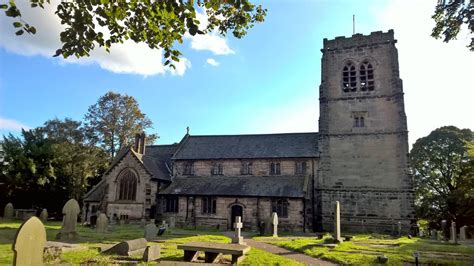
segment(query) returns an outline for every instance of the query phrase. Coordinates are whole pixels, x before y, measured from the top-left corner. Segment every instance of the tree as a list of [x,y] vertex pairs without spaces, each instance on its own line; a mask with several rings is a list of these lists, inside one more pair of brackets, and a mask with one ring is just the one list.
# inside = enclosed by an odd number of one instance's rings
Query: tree
[[448,126],[439,128],[431,132],[428,136],[418,139],[414,145],[410,153],[411,166],[413,170],[415,186],[417,216],[428,220],[435,224],[439,225],[441,219],[456,221],[459,226],[474,223],[474,152],[470,151],[470,147],[474,147],[474,136],[472,131],[468,129],[459,129],[453,126]]
[[[89,107],[88,112],[85,116],[87,130],[89,131],[109,154],[109,159],[112,159],[121,148],[125,145],[133,142],[135,134],[143,132],[145,129],[152,128],[152,121],[143,113],[142,113],[136,100],[130,96],[112,92],[108,92],[104,96],[100,97],[97,103]],[[147,139],[149,143],[153,143],[157,136],[156,134],[150,134]]]
[[448,42],[456,38],[460,31],[463,25],[467,25],[471,38],[471,42],[467,47],[472,51],[474,51],[474,37],[472,37],[474,33],[474,3],[470,0],[439,0],[434,13],[432,17],[436,23],[435,27],[433,29],[431,36],[437,39],[444,37],[444,42]]
[[[180,52],[173,48],[176,41],[182,44],[184,34],[188,33],[193,36],[197,34],[206,34],[216,29],[223,37],[229,30],[237,39],[245,36],[248,30],[256,23],[263,22],[267,11],[260,6],[256,7],[247,0],[230,0],[226,1],[210,0],[198,0],[196,4],[194,0],[165,1],[145,0],[120,1],[100,0],[83,0],[79,1],[61,1],[57,7],[56,13],[66,27],[60,35],[62,47],[56,51],[55,57],[61,55],[65,58],[73,55],[77,57],[88,56],[91,50],[97,46],[104,47],[108,52],[113,44],[121,43],[129,39],[138,43],[144,42],[151,48],[160,48],[164,49],[165,66],[173,61],[179,61]],[[17,35],[21,35],[25,32],[32,34],[36,34],[36,28],[23,20],[14,0],[10,0],[8,4],[1,4],[0,8],[5,9],[6,16],[14,18],[13,27],[18,28]],[[199,28],[200,21],[196,18],[197,8],[205,9],[208,19],[206,28]],[[44,7],[45,4],[50,4],[50,0],[30,0],[31,8]]]

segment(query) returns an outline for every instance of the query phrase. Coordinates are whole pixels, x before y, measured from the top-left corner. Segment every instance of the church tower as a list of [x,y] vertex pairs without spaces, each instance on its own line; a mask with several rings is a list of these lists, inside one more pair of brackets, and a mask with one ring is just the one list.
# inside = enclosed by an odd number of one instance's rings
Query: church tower
[[414,217],[414,199],[412,179],[408,169],[408,135],[402,81],[399,76],[398,56],[393,29],[386,32],[374,32],[369,35],[356,34],[351,37],[338,37],[332,40],[324,39],[320,93],[319,145],[320,161],[318,175],[315,181],[315,191],[316,229],[331,230],[333,225],[333,212],[335,201],[341,202],[341,230],[365,232],[391,232],[401,224],[403,232],[407,232]]

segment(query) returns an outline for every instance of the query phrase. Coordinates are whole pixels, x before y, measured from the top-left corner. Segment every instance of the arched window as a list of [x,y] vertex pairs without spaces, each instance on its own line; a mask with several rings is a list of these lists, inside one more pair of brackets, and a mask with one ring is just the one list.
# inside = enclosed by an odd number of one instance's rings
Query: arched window
[[136,200],[137,181],[138,179],[136,175],[133,171],[129,169],[125,169],[121,174],[118,180],[119,180],[119,189],[118,193],[119,195],[118,199],[121,200],[129,200],[133,201]]
[[368,61],[364,61],[360,66],[359,77],[360,83],[360,87],[362,91],[373,91],[374,89],[374,71],[372,66]]
[[354,65],[352,63],[348,63],[343,69],[343,91],[346,92],[352,92],[356,91],[357,87],[356,73],[356,69]]

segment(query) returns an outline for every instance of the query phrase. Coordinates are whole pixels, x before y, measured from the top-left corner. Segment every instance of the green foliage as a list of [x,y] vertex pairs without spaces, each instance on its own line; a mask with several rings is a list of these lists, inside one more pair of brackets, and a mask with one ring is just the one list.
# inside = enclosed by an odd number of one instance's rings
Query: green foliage
[[[433,28],[431,36],[437,39],[444,38],[443,42],[448,42],[456,38],[460,31],[463,25],[467,25],[470,35],[472,36],[474,32],[474,3],[470,0],[440,0],[432,17],[436,23],[435,27]],[[474,37],[471,37],[471,43],[467,47],[472,51],[474,51]]]
[[458,226],[474,223],[474,158],[473,154],[469,154],[469,149],[472,145],[474,139],[473,132],[468,129],[462,130],[452,126],[439,128],[433,131],[426,137],[418,139],[414,145],[410,153],[410,162],[413,172],[415,184],[417,216],[429,220],[433,226],[438,224],[441,219],[453,220],[457,222]]
[[21,138],[11,135],[4,137],[1,143],[3,159],[0,163],[0,183],[5,184],[4,190],[1,196],[0,201],[5,202],[6,198],[15,203],[15,207],[36,208],[46,207],[50,212],[59,211],[66,200],[72,197],[78,200],[84,195],[89,184],[89,179],[101,175],[107,165],[106,155],[104,151],[90,142],[80,122],[67,119],[63,121],[57,119],[46,122],[43,127],[39,127],[28,131],[23,130]]
[[[173,48],[176,42],[182,43],[184,34],[188,33],[193,36],[197,34],[205,34],[216,29],[221,35],[225,35],[229,30],[237,39],[245,36],[248,30],[256,23],[263,22],[267,11],[260,6],[255,6],[247,0],[239,0],[219,1],[215,0],[161,1],[148,0],[120,1],[109,1],[84,0],[80,1],[61,1],[57,7],[56,14],[60,19],[62,24],[66,26],[60,37],[62,47],[56,51],[55,57],[61,55],[65,58],[73,55],[77,57],[88,56],[96,46],[104,47],[108,52],[113,44],[122,43],[129,39],[137,43],[144,42],[151,48],[160,48],[164,50],[165,65],[178,60],[181,52]],[[21,19],[21,11],[17,8],[14,0],[10,0],[8,4],[2,4],[0,8],[5,9],[6,16]],[[197,8],[205,9],[208,17],[208,23],[206,27],[199,27],[200,22],[196,18]],[[45,3],[49,4],[51,0],[30,0],[32,8],[39,7],[43,8]],[[23,27],[28,33],[35,34],[36,30],[27,24]]]
[[[133,143],[135,134],[143,132],[144,130],[152,127],[152,121],[143,113],[142,113],[136,100],[130,96],[112,92],[108,92],[104,96],[100,97],[97,103],[89,107],[88,112],[85,116],[86,126],[88,132],[108,153],[110,161],[114,157],[119,150],[125,145]],[[154,134],[147,135],[148,143],[153,143],[158,136]]]

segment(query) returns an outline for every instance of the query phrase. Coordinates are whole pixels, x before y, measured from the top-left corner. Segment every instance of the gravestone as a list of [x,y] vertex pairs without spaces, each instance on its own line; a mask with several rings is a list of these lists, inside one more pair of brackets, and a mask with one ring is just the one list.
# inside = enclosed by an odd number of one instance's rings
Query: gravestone
[[61,239],[72,240],[76,238],[77,234],[76,230],[77,220],[78,215],[80,212],[80,210],[78,202],[74,199],[70,199],[64,206],[62,212],[64,216],[63,217],[63,221],[62,226],[60,232],[56,235],[56,239]]
[[101,233],[106,233],[108,229],[108,219],[105,213],[99,213],[99,215],[97,219],[96,226],[96,232]]
[[115,254],[123,256],[130,256],[141,255],[144,253],[145,249],[147,246],[147,241],[144,237],[139,239],[130,240],[122,242],[121,242],[102,252],[102,253],[109,254]]
[[8,203],[4,208],[4,214],[3,216],[4,220],[9,220],[13,219],[14,212],[14,208],[12,203]]
[[444,240],[443,231],[439,230],[438,232],[437,230],[437,239],[441,241]]
[[443,233],[442,238],[443,236],[443,240],[447,241],[448,239],[448,234],[449,228],[448,230],[447,220],[442,220],[441,223],[441,228]]
[[431,239],[433,240],[437,240],[437,230],[432,229],[431,232]]
[[239,244],[245,244],[241,235],[241,230],[243,227],[243,223],[241,222],[241,218],[240,216],[236,216],[236,219],[234,224],[235,234],[233,238],[232,239],[232,243]]
[[176,224],[175,226],[176,222],[175,217],[171,216],[173,217],[169,217],[169,228],[175,228]]
[[146,220],[145,219],[141,219],[140,222],[140,227],[143,228],[144,228],[146,224]]
[[467,226],[462,226],[461,228],[460,226],[460,231],[459,240],[465,240],[467,239],[466,234],[466,230]]
[[337,201],[335,202],[334,221],[334,240],[339,243],[340,243],[343,241],[341,236],[340,221],[340,205],[339,201]]
[[42,223],[46,223],[48,218],[48,214],[47,209],[44,208],[41,212],[39,217],[42,222]]
[[166,230],[168,229],[168,225],[165,220],[163,220],[161,225],[160,228],[160,229],[163,228]]
[[46,232],[44,226],[40,220],[36,217],[32,217],[23,223],[19,229],[12,247],[14,254],[13,265],[24,266],[28,266],[43,265],[43,254],[46,242]]
[[401,236],[402,234],[402,225],[400,220],[397,224],[398,224],[398,236]]
[[278,237],[278,216],[276,212],[273,212],[272,215],[273,234],[272,236],[274,237]]
[[155,224],[154,223],[150,223],[145,226],[145,231],[144,236],[146,240],[151,240],[156,238],[157,236],[158,230]]
[[457,244],[457,235],[456,224],[457,223],[453,222],[451,224],[451,239],[450,239],[452,243]]
[[160,246],[158,245],[153,245],[151,246],[147,246],[144,251],[142,260],[146,262],[151,262],[160,259]]

